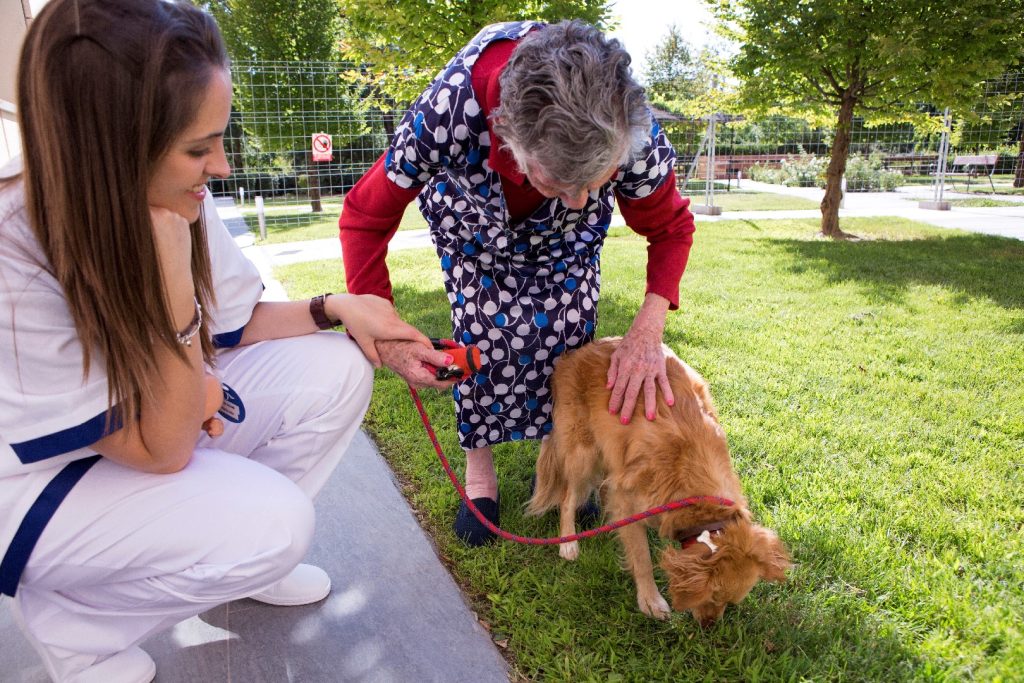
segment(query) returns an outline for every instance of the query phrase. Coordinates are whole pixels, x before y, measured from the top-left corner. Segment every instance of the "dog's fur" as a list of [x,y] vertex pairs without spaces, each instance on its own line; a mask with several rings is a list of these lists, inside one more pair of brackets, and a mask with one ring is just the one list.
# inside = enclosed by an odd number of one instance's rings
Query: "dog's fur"
[[[700,541],[684,548],[666,547],[659,564],[668,575],[672,607],[678,611],[689,610],[702,626],[711,625],[722,615],[727,604],[740,602],[760,579],[783,582],[790,561],[787,551],[774,532],[753,523],[738,478],[732,468],[727,443],[704,379],[665,347],[669,381],[676,401],[670,408],[659,395],[656,420],[645,420],[642,394],[628,426],[621,425],[619,416],[609,414],[610,391],[605,388],[610,358],[620,340],[612,337],[595,342],[558,359],[552,379],[554,406],[552,434],[543,441],[537,465],[537,484],[526,512],[537,515],[558,506],[561,535],[575,534],[575,510],[597,487],[601,492],[606,515],[615,520],[674,500],[701,495],[724,497],[736,503],[730,507],[707,502],[663,513],[645,521],[665,539],[674,539],[678,532],[722,520],[727,524],[710,537],[716,551]],[[639,609],[650,616],[664,619],[670,611],[654,580],[645,522],[638,522],[618,530],[625,550],[625,563],[635,579]],[[578,557],[578,542],[560,544],[560,555],[569,561]]]

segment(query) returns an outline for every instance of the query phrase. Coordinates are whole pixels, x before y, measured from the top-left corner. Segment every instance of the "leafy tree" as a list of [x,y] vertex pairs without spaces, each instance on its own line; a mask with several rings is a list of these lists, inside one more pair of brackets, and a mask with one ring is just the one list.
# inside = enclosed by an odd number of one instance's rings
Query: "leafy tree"
[[335,0],[211,0],[206,6],[218,22],[234,64],[235,108],[245,114],[245,132],[257,141],[259,151],[282,154],[291,159],[296,170],[308,174],[310,199],[313,211],[321,211],[319,176],[320,168],[313,163],[310,142],[312,133],[323,132],[344,136],[363,134],[365,124],[341,110],[358,109],[358,104],[341,78],[336,62],[340,59],[339,37],[341,18]]
[[261,60],[280,61],[313,60],[320,61],[337,60],[340,55],[338,46],[340,17],[336,0],[210,0],[206,6],[218,22],[230,54],[234,60]]
[[693,55],[693,48],[683,37],[675,24],[669,26],[668,34],[646,55],[647,92],[650,99],[665,102],[692,99],[698,92],[698,80],[699,74],[698,61]]
[[740,42],[740,51],[730,64],[741,79],[740,100],[750,111],[762,113],[796,113],[822,124],[831,116],[835,130],[822,209],[822,234],[834,238],[848,237],[839,227],[838,211],[854,113],[859,113],[872,123],[920,120],[914,102],[930,101],[940,106],[967,107],[985,78],[997,76],[1020,54],[1024,31],[1024,4],[1017,0],[973,0],[967,3],[906,0],[707,0],[713,14],[722,22],[722,32]]
[[1018,188],[1024,188],[1024,118],[1022,118],[1012,133],[1013,138],[1018,141],[1018,155],[1013,183],[1013,187]]
[[1011,100],[1011,107],[1016,107],[1018,114],[1018,119],[1016,123],[1008,133],[1006,141],[1012,145],[1015,141],[1017,145],[1017,157],[1015,166],[1014,177],[1012,185],[1016,188],[1024,188],[1024,54],[1013,70],[1004,75],[1004,79],[1007,84],[1012,83],[1017,89]]
[[648,97],[654,105],[678,114],[693,116],[704,116],[725,109],[728,94],[718,85],[728,80],[728,70],[721,56],[713,50],[705,48],[695,55],[693,48],[684,38],[681,31],[673,24],[669,26],[668,34],[647,54],[645,65]]
[[343,55],[351,60],[368,68],[350,74],[373,86],[380,93],[399,103],[409,103],[425,88],[452,56],[489,23],[531,19],[553,22],[570,18],[579,18],[603,29],[608,29],[611,15],[606,0],[450,0],[441,1],[406,0],[337,0],[343,19]]
[[677,115],[673,119],[661,121],[663,129],[681,156],[677,173],[683,174],[682,168],[686,166],[685,180],[698,161],[696,157],[688,155],[687,151],[700,149],[710,116],[729,109],[727,102],[730,94],[717,85],[726,81],[726,69],[722,59],[713,51],[705,49],[696,54],[676,25],[672,24],[660,42],[645,55],[646,91],[649,101],[654,107]]

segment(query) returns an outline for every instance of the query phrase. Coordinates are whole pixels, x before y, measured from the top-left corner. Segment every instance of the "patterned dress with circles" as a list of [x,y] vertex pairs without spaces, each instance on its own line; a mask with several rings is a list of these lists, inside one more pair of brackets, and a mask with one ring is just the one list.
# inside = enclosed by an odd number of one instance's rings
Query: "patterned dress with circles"
[[597,318],[601,250],[610,223],[615,195],[635,200],[649,195],[665,181],[675,161],[675,152],[657,124],[653,124],[647,146],[638,159],[625,165],[606,185],[591,194],[583,209],[572,210],[556,199],[547,200],[527,219],[512,223],[506,207],[499,175],[489,167],[490,137],[483,112],[471,83],[471,68],[485,47],[495,40],[516,40],[544,24],[533,22],[512,22],[485,27],[443,70],[403,117],[384,160],[388,178],[402,188],[424,186],[417,198],[441,262],[455,340],[479,346],[484,362],[483,370],[453,388],[462,447],[471,449],[508,441],[540,438],[552,428],[549,380],[556,357],[593,339]]

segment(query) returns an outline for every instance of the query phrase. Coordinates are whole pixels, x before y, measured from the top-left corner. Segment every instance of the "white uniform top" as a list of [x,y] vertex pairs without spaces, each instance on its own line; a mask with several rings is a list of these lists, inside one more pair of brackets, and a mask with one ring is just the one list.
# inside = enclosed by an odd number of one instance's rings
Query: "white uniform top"
[[[49,488],[43,499],[36,499],[70,462],[94,457],[96,453],[86,447],[104,435],[108,388],[103,358],[94,353],[88,375],[83,377],[82,354],[77,332],[60,284],[56,281],[26,218],[22,181],[18,180],[0,190],[0,395],[0,559],[4,557],[16,533],[22,546],[26,532],[18,530],[30,509],[39,533],[77,478]],[[235,346],[264,289],[257,269],[241,252],[218,215],[210,194],[203,203],[217,305],[213,311],[204,311],[205,321],[219,346]],[[0,179],[20,172],[20,157],[0,169]]]

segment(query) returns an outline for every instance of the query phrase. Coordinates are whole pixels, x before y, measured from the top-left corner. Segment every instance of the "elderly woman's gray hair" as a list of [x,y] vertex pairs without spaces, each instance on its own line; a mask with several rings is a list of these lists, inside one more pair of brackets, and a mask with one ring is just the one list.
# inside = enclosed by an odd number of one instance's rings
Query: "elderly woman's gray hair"
[[540,168],[543,173],[567,187],[580,188],[601,179],[610,167],[623,165],[642,152],[649,135],[651,121],[643,89],[632,77],[629,55],[617,40],[605,38],[599,30],[579,20],[571,20],[543,27],[528,34],[515,49],[500,78],[501,104],[492,114],[494,128],[524,173],[528,164]]

